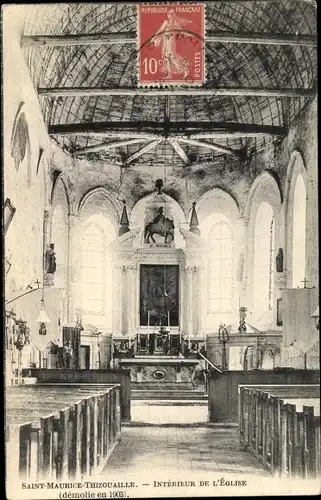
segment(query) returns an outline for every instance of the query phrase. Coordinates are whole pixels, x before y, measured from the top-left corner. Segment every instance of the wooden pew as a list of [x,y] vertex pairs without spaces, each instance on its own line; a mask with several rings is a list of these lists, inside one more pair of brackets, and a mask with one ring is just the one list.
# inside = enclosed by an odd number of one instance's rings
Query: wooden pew
[[40,384],[33,386],[17,386],[8,388],[6,399],[7,404],[6,415],[6,436],[9,450],[14,449],[16,458],[11,460],[10,471],[15,471],[16,478],[20,478],[38,480],[43,478],[57,480],[89,476],[100,471],[105,465],[108,458],[119,440],[120,428],[120,409],[119,386],[88,384],[81,385],[69,384]]
[[241,446],[253,454],[274,474],[278,474],[282,476],[307,478],[320,474],[320,414],[319,385],[300,386],[296,385],[254,386],[239,386],[239,430]]

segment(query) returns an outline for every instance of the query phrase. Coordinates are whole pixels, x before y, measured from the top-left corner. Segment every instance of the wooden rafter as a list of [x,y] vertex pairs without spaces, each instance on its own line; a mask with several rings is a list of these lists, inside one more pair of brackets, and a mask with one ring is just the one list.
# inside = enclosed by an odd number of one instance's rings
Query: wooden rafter
[[48,88],[38,88],[38,95],[44,97],[65,97],[80,96],[84,97],[103,96],[142,96],[146,97],[173,96],[199,96],[204,97],[227,96],[254,97],[289,97],[293,98],[308,97],[313,97],[316,93],[316,89],[312,88],[256,88],[234,88],[230,87],[212,88],[199,88],[195,87],[163,89],[163,88],[152,89],[148,88],[135,88],[117,87],[113,88],[99,87],[52,87]]
[[224,146],[195,140],[191,139],[188,139],[178,138],[179,141],[194,146],[210,149],[235,156],[240,157],[242,156],[240,152]]
[[[64,46],[87,45],[97,45],[124,44],[137,44],[136,32],[120,32],[118,33],[88,34],[74,35],[29,35],[21,37],[21,47],[27,47],[36,45],[45,46]],[[206,36],[205,43],[218,43],[254,44],[298,46],[317,46],[317,40],[316,36],[305,34],[298,35],[294,34],[239,33],[217,32],[208,30]]]
[[158,139],[156,140],[151,142],[136,152],[132,155],[126,160],[126,164],[130,164],[131,163],[142,155],[146,153],[151,149],[156,147],[161,141],[163,139]]
[[117,122],[103,122],[60,124],[50,125],[47,132],[51,135],[57,135],[74,136],[80,134],[100,137],[125,138],[144,138],[152,140],[164,136],[164,130],[167,126],[168,134],[175,134],[175,138],[181,137],[188,138],[190,134],[202,133],[211,134],[211,138],[215,136],[224,138],[225,134],[228,138],[231,134],[235,137],[245,137],[249,134],[260,135],[285,135],[288,130],[284,127],[265,125],[224,122],[171,122],[167,125],[165,122],[143,121],[138,123],[132,122],[119,121]]
[[150,140],[146,138],[141,137],[143,138],[137,138],[117,141],[113,141],[108,143],[101,143],[96,145],[80,148],[74,151],[74,155],[95,152],[102,150],[106,150],[121,147],[135,144],[143,142]]
[[190,163],[189,159],[182,147],[180,145],[177,139],[173,138],[169,138],[168,141],[172,146],[173,148],[183,161],[186,164]]

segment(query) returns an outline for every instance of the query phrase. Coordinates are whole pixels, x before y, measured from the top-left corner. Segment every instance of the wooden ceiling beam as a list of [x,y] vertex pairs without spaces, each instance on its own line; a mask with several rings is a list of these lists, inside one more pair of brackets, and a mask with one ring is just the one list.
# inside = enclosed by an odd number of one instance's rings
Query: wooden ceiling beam
[[[273,135],[282,136],[287,134],[287,129],[284,127],[265,125],[224,122],[170,122],[170,123],[146,121],[140,122],[131,122],[119,121],[117,122],[104,122],[61,124],[50,125],[48,128],[49,135],[66,135],[70,136],[85,135],[96,137],[129,138],[144,138],[152,140],[164,136],[165,127],[169,135],[175,134],[175,138],[183,137],[184,138],[189,138],[191,134],[205,133],[206,137],[194,137],[195,139],[208,138],[243,137],[261,135]],[[211,137],[207,137],[210,133]],[[188,132],[190,133],[187,137]]]
[[188,157],[176,138],[169,138],[168,141],[172,146],[173,148],[183,161],[186,164],[190,163],[190,161]]
[[100,151],[101,150],[106,150],[136,144],[144,142],[150,140],[146,138],[141,137],[143,138],[128,139],[126,140],[114,141],[107,143],[101,143],[96,145],[84,147],[77,149],[72,153],[75,155],[79,155],[87,153],[96,152]]
[[224,146],[211,143],[204,142],[191,139],[178,138],[179,141],[193,146],[202,147],[208,149],[210,149],[239,157],[242,157],[242,154],[238,151]]
[[191,86],[184,88],[172,88],[168,89],[158,88],[135,88],[117,87],[113,88],[97,87],[60,87],[38,88],[38,95],[42,97],[71,97],[80,96],[84,97],[113,96],[142,96],[146,97],[173,96],[196,96],[205,97],[228,96],[253,97],[270,97],[277,98],[288,97],[292,98],[309,97],[314,97],[316,93],[316,88],[231,88],[227,87],[217,88],[200,88]]
[[136,152],[128,158],[127,159],[125,163],[128,164],[130,164],[131,163],[142,155],[146,153],[151,149],[155,148],[161,141],[163,139],[160,139],[153,141],[148,144]]
[[[135,32],[120,32],[118,33],[84,34],[76,35],[25,35],[21,37],[21,47],[40,46],[61,46],[94,45],[127,44],[137,44],[137,37]],[[317,47],[317,37],[309,34],[290,34],[240,33],[218,32],[207,30],[205,43],[225,43],[248,44],[271,45],[302,46]]]

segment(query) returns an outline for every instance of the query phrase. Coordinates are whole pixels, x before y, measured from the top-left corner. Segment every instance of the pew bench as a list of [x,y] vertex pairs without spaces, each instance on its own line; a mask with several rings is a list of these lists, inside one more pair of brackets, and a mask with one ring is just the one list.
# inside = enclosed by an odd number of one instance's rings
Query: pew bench
[[29,480],[82,478],[101,472],[120,437],[121,426],[120,413],[120,385],[78,384],[37,384],[33,386],[15,386],[6,388],[6,434],[8,463],[6,472],[15,480],[20,479]]
[[254,454],[271,473],[286,477],[306,478],[320,475],[320,385],[240,385],[238,389],[239,405],[239,420],[238,424],[241,447]]

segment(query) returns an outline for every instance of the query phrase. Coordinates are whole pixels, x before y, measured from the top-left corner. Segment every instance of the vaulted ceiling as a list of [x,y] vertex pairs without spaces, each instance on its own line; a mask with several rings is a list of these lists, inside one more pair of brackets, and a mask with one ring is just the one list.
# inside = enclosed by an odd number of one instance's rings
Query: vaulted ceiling
[[308,0],[250,1],[206,1],[206,42],[205,49],[207,76],[206,85],[192,92],[188,89],[137,89],[136,5],[123,3],[76,4],[53,4],[28,6],[21,43],[40,102],[49,132],[62,148],[74,156],[121,165],[186,165],[239,159],[261,151],[267,144],[281,140],[289,126],[315,94],[317,65],[316,34],[316,5]]

